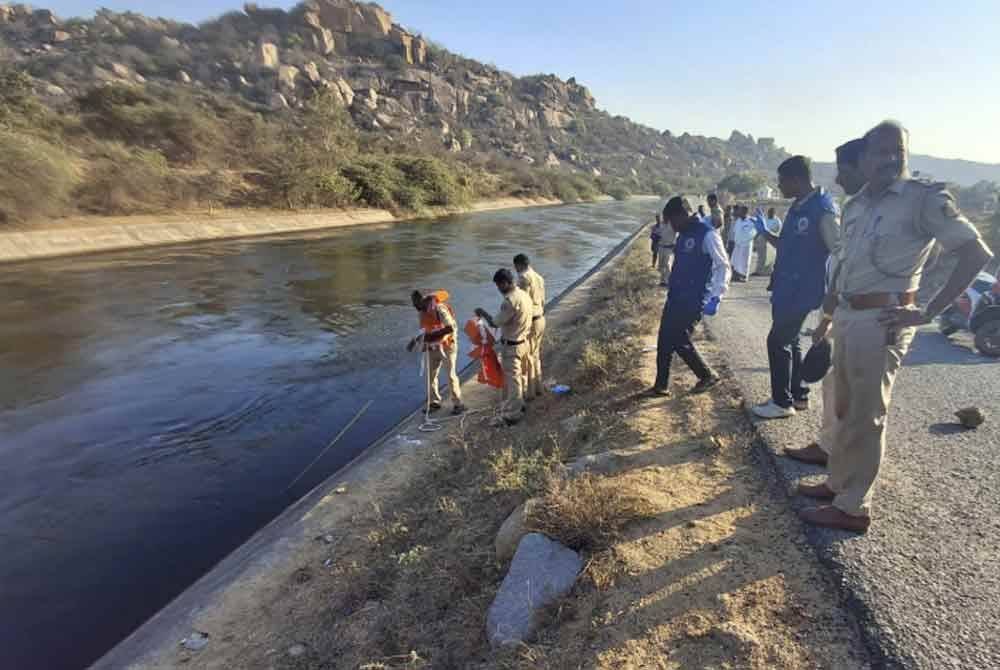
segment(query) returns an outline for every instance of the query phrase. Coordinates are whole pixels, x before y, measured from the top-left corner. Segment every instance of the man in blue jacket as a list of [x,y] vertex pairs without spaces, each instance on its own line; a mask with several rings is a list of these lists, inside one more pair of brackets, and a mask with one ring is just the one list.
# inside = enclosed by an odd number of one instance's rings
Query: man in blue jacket
[[674,254],[674,265],[669,277],[668,297],[662,313],[657,345],[657,371],[655,383],[644,395],[648,397],[669,397],[669,374],[674,353],[679,355],[700,380],[691,392],[700,394],[719,383],[719,377],[703,360],[691,340],[692,333],[703,315],[712,316],[716,314],[722,297],[726,291],[730,277],[730,266],[719,232],[713,227],[704,225],[694,214],[688,200],[678,196],[669,200],[663,210],[663,220],[677,231]]
[[834,199],[829,193],[813,185],[809,158],[794,155],[778,167],[779,188],[785,198],[794,198],[779,237],[767,236],[778,249],[772,281],[772,328],[767,339],[767,344],[771,381],[771,400],[752,408],[753,413],[760,418],[771,419],[791,417],[799,410],[809,409],[809,388],[802,382],[800,370],[802,360],[800,333],[808,314],[821,306],[824,298],[827,261],[839,244],[839,215]]

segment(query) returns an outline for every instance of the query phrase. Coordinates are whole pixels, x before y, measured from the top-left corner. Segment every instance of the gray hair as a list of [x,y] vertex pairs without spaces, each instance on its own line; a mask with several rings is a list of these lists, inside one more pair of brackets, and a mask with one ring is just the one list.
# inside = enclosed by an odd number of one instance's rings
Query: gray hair
[[899,135],[903,138],[905,146],[909,147],[909,130],[898,121],[888,119],[881,122],[866,132],[863,138],[866,143],[871,140],[871,138],[884,132],[892,132]]

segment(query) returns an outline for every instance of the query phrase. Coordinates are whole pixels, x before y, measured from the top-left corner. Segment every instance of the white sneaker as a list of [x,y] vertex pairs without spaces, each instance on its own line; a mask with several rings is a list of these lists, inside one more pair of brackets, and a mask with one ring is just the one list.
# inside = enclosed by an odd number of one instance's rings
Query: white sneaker
[[752,411],[755,416],[764,419],[772,419],[787,418],[795,416],[796,412],[794,407],[785,408],[777,405],[771,400],[766,403],[753,406]]

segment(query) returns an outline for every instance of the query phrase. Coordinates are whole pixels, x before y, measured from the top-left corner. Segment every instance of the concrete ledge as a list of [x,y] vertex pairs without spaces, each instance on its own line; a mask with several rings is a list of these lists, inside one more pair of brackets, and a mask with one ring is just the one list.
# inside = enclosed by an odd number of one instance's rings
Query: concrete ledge
[[360,225],[395,222],[481,211],[556,205],[561,201],[546,199],[503,198],[479,202],[466,209],[435,209],[420,217],[400,218],[385,209],[324,210],[316,212],[226,211],[219,214],[203,214],[68,219],[54,226],[23,229],[0,233],[0,262],[16,262],[40,258],[211,240],[273,235]]

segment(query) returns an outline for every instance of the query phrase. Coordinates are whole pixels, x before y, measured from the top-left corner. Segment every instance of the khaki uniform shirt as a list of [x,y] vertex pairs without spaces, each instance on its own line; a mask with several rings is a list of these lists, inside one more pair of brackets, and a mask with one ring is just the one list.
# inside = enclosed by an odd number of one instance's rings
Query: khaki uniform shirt
[[526,341],[530,331],[533,306],[531,299],[527,292],[515,286],[509,293],[505,295],[499,312],[493,322],[500,328],[502,339],[509,341]]
[[545,285],[544,278],[532,268],[528,267],[525,272],[521,275],[518,284],[519,288],[527,292],[532,302],[533,306],[532,317],[539,317],[544,315],[544,307],[546,302]]
[[846,204],[843,216],[842,239],[837,286],[838,294],[849,295],[887,292],[896,293],[916,290],[925,264],[936,240],[946,251],[952,251],[979,238],[979,233],[959,211],[952,196],[943,184],[903,178],[896,181],[880,196],[872,195],[866,186]]

